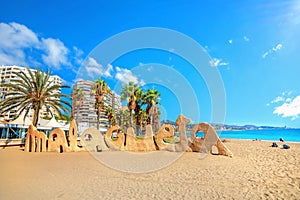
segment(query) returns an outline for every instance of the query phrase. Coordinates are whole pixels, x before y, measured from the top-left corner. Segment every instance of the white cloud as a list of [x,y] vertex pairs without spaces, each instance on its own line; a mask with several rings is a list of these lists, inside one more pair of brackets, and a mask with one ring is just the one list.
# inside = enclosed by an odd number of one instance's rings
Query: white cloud
[[[75,61],[76,64],[80,60],[83,52],[77,48],[73,48],[72,52],[65,46],[63,42],[58,39],[48,38],[41,38],[34,32],[24,25],[13,22],[11,23],[0,23],[0,65],[16,65],[29,66],[38,64],[41,65],[47,65],[56,69],[61,69],[61,66],[66,66],[71,67],[71,61]],[[73,52],[74,56],[69,54]]]
[[265,58],[269,55],[269,51],[265,52],[262,56],[262,58]]
[[213,58],[209,61],[210,66],[214,67],[223,66],[229,65],[229,63],[224,62],[223,63],[221,59]]
[[80,65],[83,61],[83,58],[82,57],[84,53],[83,51],[75,46],[73,48],[74,55],[74,59],[76,63],[76,64]]
[[262,57],[263,59],[267,57],[269,55],[282,49],[283,45],[279,43],[280,44],[278,44],[274,47],[263,53]]
[[0,39],[1,37],[0,44],[0,64],[9,65],[17,64],[22,65],[26,65],[24,49],[27,49],[33,47],[37,47],[39,43],[39,41],[37,35],[25,26],[20,24],[16,23],[13,22],[8,24],[4,23],[0,23]]
[[292,91],[284,91],[282,92],[281,93],[281,94],[272,100],[270,103],[273,104],[280,102],[287,102],[291,101],[291,98],[289,97],[292,93]]
[[149,66],[148,68],[147,66],[147,71],[149,72],[153,71],[153,66]]
[[295,98],[290,100],[291,101],[286,101],[281,105],[275,108],[273,112],[273,114],[276,114],[280,116],[280,115],[285,118],[290,117],[294,120],[297,118],[300,113],[300,95],[296,97]]
[[291,102],[293,100],[290,98],[288,98],[284,101],[287,102]]
[[135,75],[129,70],[125,68],[116,67],[116,72],[117,72],[115,76],[115,78],[123,83],[128,84],[126,83],[132,82],[136,84],[140,84],[138,85],[143,86],[146,84],[144,80],[142,78],[139,82],[138,79],[139,78]]
[[84,52],[82,50],[75,46],[73,46],[73,51],[74,49],[75,54],[77,57],[81,57],[82,56]]
[[273,51],[277,51],[281,49],[282,48],[282,44],[277,44],[276,46],[272,48]]
[[141,80],[139,83],[140,86],[142,86],[146,85],[145,81],[142,79]]
[[57,69],[61,69],[61,65],[70,65],[67,56],[69,52],[69,51],[60,40],[51,38],[47,38],[47,39],[42,38],[41,42],[42,46],[42,47],[45,51],[46,54],[42,55],[42,60],[49,66],[51,66]]
[[86,69],[87,75],[91,78],[96,79],[98,77],[112,77],[111,72],[113,70],[113,66],[109,64],[105,70],[103,66],[99,63],[93,58],[91,57],[90,56],[84,65],[85,71]]
[[276,97],[273,101],[272,99],[271,103],[275,103],[285,101],[284,96],[280,96]]
[[26,48],[34,46],[38,44],[39,42],[37,35],[32,31],[25,26],[14,22],[8,24],[4,23],[0,23],[0,36],[1,40],[0,41],[0,45],[1,49],[15,49]]
[[233,42],[233,40],[231,39],[227,41],[229,42],[227,43],[232,44]]
[[123,83],[128,84],[126,83],[132,82],[138,84],[138,80],[137,76],[133,75],[131,71],[125,68],[116,67],[117,74],[116,72],[115,78]]
[[243,37],[244,41],[249,42],[251,40],[246,36]]
[[107,68],[104,72],[104,74],[103,72],[104,77],[112,77],[111,72],[112,70],[113,72],[113,67],[110,63],[109,65],[108,63]]

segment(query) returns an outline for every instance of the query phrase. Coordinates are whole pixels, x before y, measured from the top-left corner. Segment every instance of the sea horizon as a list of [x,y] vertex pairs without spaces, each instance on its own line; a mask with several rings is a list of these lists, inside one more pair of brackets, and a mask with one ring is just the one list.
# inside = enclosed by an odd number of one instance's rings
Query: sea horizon
[[[300,142],[300,128],[289,129],[285,129],[284,128],[280,129],[272,129],[252,130],[218,130],[216,131],[218,135],[221,139],[229,139],[248,140],[255,140],[279,142],[279,138],[283,138],[285,142]],[[197,132],[196,136],[198,137],[202,137],[203,136],[203,132]],[[190,132],[187,132],[187,136],[190,137]],[[179,133],[175,133],[176,136],[179,136]]]
[[283,138],[285,142],[300,142],[300,128],[296,129],[286,129],[282,128],[284,129],[273,129],[253,130],[231,130],[217,131],[218,134],[220,138],[237,139],[249,140],[253,140],[272,141],[279,141],[280,138]]

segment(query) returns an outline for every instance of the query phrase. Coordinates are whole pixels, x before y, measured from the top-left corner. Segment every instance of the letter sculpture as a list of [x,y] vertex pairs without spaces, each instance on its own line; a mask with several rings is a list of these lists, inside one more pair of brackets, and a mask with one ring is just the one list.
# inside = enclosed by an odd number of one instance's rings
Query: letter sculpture
[[29,152],[46,152],[46,145],[47,137],[44,132],[40,132],[31,124],[28,129],[26,137],[25,146],[25,147],[24,151]]

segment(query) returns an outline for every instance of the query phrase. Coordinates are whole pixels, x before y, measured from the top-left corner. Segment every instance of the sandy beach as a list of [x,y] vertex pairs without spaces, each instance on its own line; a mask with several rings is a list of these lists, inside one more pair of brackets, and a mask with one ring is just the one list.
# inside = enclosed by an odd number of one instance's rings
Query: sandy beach
[[[233,158],[223,156],[209,155],[199,160],[199,153],[184,153],[165,167],[161,169],[145,173],[128,173],[113,169],[101,162],[88,152],[64,153],[30,153],[24,152],[18,147],[1,148],[0,153],[1,166],[0,175],[1,179],[0,186],[0,199],[300,199],[300,143],[288,143],[292,149],[271,148],[271,142],[238,140],[227,140],[226,145],[234,154]],[[106,159],[119,160],[114,164],[131,163],[139,169],[149,167],[149,162],[154,164],[159,160],[163,161],[173,153],[163,152],[149,155],[156,158],[148,162],[142,162],[146,166],[138,166],[133,159],[129,162],[125,152],[101,152],[96,155]],[[137,156],[143,157],[141,153]],[[276,142],[280,145],[284,144]]]

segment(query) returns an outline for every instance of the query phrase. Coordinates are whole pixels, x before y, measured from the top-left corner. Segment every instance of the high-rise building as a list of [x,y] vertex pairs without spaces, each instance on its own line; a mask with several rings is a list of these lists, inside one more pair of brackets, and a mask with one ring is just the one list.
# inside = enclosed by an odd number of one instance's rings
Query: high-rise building
[[89,127],[96,127],[97,116],[95,110],[95,99],[92,95],[92,92],[93,82],[81,80],[79,80],[74,84],[72,93],[74,93],[75,88],[76,89],[80,89],[82,97],[78,98],[73,97],[72,102],[72,114],[78,125],[78,130],[83,129]]
[[[76,99],[73,98],[72,103],[72,110],[73,116],[77,123],[79,133],[82,133],[86,129],[92,127],[97,127],[97,117],[95,105],[95,92],[93,88],[94,82],[83,80],[79,80],[74,84],[73,89],[73,93],[75,89],[80,89],[81,94],[83,94],[84,98],[80,98]],[[108,120],[105,114],[107,108],[112,107],[116,111],[121,110],[121,99],[120,95],[119,95],[114,92],[109,93],[104,95],[103,103],[104,107],[101,111],[100,118],[100,130],[106,130],[108,127]]]
[[[16,65],[10,66],[6,66],[2,65],[1,67],[0,65],[0,81],[1,83],[5,82],[9,82],[13,79],[21,79],[12,72],[18,72],[22,71],[27,75],[29,75],[27,70],[25,67],[15,66]],[[16,115],[19,108],[15,108],[4,114],[2,117],[7,120],[10,120]],[[59,76],[55,75],[51,76],[50,75],[49,82],[52,82],[51,85],[56,84],[62,85],[62,80]],[[6,93],[9,92],[8,89],[9,88],[0,88],[0,94],[1,100],[5,99],[6,97]],[[40,117],[50,116],[49,115],[49,114],[46,107],[42,107],[42,109],[40,112]],[[31,110],[28,115],[31,119],[33,115],[33,110]],[[59,93],[62,91],[58,90],[55,92]],[[33,69],[29,69],[34,72],[35,70]]]
[[114,110],[118,111],[122,110],[122,105],[121,96],[115,93],[112,93],[112,106]]

